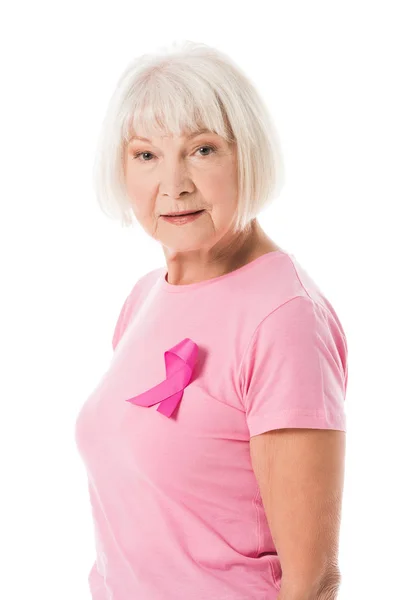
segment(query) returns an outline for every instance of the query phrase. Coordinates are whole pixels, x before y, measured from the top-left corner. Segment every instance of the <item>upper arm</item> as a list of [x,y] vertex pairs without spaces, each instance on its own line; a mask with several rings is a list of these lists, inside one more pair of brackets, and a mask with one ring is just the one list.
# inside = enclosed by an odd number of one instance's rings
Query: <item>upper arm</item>
[[291,429],[287,428],[265,432],[250,438],[250,448],[252,465],[257,479],[268,522],[282,567],[282,580],[300,586],[316,585],[326,575],[338,573],[338,548],[342,497],[344,480],[345,446],[345,432],[337,430],[298,428]]
[[250,436],[250,449],[252,465],[258,482],[266,516],[282,567],[282,583],[291,582],[305,590],[328,575],[336,578],[338,571],[338,544],[342,495],[344,476],[346,417],[344,407],[347,379],[347,346],[343,330],[332,313],[305,297],[295,297],[281,306],[263,320],[254,334],[243,363],[242,377],[245,409]]

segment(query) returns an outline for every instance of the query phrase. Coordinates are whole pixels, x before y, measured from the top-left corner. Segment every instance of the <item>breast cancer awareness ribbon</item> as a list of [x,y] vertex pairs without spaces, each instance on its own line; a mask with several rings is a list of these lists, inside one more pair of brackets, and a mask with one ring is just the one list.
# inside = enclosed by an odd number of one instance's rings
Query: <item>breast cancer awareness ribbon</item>
[[140,406],[148,407],[160,402],[157,411],[168,417],[170,417],[183,396],[183,390],[187,386],[191,379],[198,352],[198,345],[189,338],[186,338],[168,350],[164,351],[164,357],[166,373],[166,379],[155,386],[138,395],[125,400]]

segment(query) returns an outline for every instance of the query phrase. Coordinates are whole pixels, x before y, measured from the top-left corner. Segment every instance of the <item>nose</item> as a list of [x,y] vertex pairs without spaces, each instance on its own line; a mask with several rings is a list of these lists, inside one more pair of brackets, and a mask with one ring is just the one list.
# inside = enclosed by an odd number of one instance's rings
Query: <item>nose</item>
[[194,184],[185,166],[181,161],[177,160],[173,161],[165,162],[161,170],[159,190],[161,195],[165,195],[175,199],[177,199],[192,192],[194,188]]

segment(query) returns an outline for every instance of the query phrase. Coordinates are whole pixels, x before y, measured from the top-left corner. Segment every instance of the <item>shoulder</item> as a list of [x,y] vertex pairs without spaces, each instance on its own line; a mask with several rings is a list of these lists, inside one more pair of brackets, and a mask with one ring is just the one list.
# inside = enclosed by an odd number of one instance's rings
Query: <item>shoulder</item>
[[152,270],[139,277],[133,285],[123,301],[116,322],[112,338],[112,346],[114,350],[118,344],[134,312],[138,307],[142,299],[144,298],[155,282],[161,275],[162,271],[162,267]]
[[265,329],[276,327],[281,328],[285,325],[287,329],[298,328],[302,325],[311,329],[325,328],[337,330],[337,336],[345,338],[343,326],[331,302],[324,293],[319,285],[293,254],[284,251],[273,261],[262,263],[250,275],[250,279],[243,288],[246,292],[241,295],[245,306],[251,315],[252,325],[251,329],[254,333],[265,322]]

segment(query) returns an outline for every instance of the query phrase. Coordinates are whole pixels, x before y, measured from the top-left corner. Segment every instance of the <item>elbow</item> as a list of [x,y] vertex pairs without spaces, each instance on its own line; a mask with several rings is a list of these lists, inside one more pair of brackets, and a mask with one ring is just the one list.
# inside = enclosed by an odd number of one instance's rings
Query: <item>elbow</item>
[[337,600],[341,581],[341,575],[339,569],[325,575],[322,578],[316,591],[315,600]]
[[304,581],[298,581],[282,578],[281,587],[278,600],[337,600],[341,581],[341,575],[339,569],[328,573],[325,573],[312,583]]

